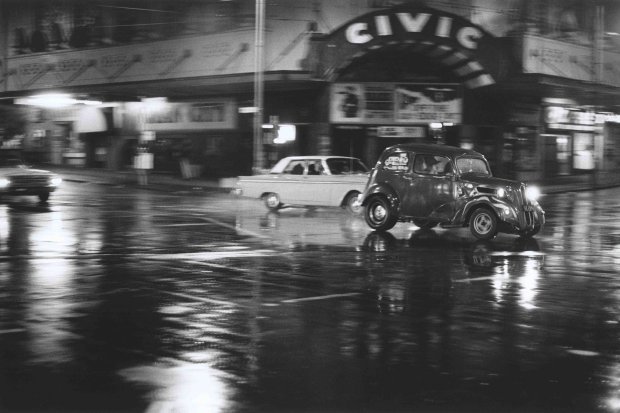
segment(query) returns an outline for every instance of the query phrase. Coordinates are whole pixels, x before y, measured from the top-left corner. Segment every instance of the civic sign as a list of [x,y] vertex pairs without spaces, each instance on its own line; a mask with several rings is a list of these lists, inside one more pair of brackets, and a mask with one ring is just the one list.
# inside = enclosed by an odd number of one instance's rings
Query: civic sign
[[481,27],[460,16],[435,9],[411,4],[404,4],[396,7],[368,13],[350,21],[326,36],[313,38],[314,48],[308,60],[319,77],[336,80],[340,71],[344,69],[357,59],[382,48],[403,45],[402,50],[417,54],[450,69],[469,88],[477,88],[495,83],[497,77],[504,77],[507,71],[514,69],[508,49]]

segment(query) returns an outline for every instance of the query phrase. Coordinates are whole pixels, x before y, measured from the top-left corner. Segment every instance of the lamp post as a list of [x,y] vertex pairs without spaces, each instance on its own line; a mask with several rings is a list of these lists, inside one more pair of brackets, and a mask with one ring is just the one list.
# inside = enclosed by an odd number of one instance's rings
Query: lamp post
[[264,93],[264,38],[265,0],[255,0],[255,39],[254,62],[254,106],[255,110],[254,114],[253,135],[253,172],[258,173],[263,167],[262,127],[263,119]]

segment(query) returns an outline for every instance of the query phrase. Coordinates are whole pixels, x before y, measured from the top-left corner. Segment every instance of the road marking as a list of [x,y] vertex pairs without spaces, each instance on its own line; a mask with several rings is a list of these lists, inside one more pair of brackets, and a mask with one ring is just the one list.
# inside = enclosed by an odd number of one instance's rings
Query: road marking
[[24,332],[27,330],[24,328],[16,328],[12,329],[0,330],[0,334],[8,334]]
[[204,226],[209,224],[207,223],[180,223],[178,224],[164,224],[159,226],[164,227],[180,227],[199,226]]
[[145,259],[160,260],[180,259],[185,260],[205,260],[205,261],[222,259],[246,257],[260,257],[272,255],[276,252],[272,250],[257,250],[235,251],[230,251],[225,251],[190,252],[181,253],[159,254],[146,254],[141,257]]
[[234,307],[238,306],[238,304],[230,301],[216,300],[187,294],[170,292],[161,292],[161,293],[179,297],[189,299],[195,301],[199,301],[212,304],[224,305]]
[[335,294],[319,296],[299,298],[297,299],[291,299],[280,301],[283,303],[293,303],[309,301],[325,300],[327,299],[347,297],[360,295],[362,293],[345,293],[343,294]]
[[470,278],[454,280],[453,282],[457,283],[464,282],[483,281],[488,280],[492,280],[496,278],[495,276],[488,276],[484,277]]

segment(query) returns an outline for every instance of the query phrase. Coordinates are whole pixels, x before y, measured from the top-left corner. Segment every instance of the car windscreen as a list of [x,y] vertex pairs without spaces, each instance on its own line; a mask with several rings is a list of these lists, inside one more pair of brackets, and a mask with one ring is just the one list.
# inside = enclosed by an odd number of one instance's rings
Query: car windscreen
[[460,174],[465,174],[470,173],[482,175],[491,175],[486,162],[483,159],[471,157],[459,157],[456,161],[456,165],[458,170]]
[[364,174],[368,173],[368,169],[360,160],[353,158],[330,158],[325,161],[332,175],[351,174]]

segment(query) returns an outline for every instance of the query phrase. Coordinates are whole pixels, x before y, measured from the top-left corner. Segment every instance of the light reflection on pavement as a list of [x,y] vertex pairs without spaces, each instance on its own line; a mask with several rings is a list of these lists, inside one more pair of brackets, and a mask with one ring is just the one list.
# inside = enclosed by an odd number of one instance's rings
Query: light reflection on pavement
[[[152,412],[299,411],[616,411],[620,405],[619,346],[620,283],[616,270],[620,257],[619,190],[553,196],[546,199],[549,224],[533,241],[505,235],[489,242],[474,241],[467,229],[423,230],[403,222],[387,234],[373,233],[360,218],[335,210],[286,209],[276,214],[266,212],[259,202],[223,196],[184,196],[110,189],[102,193],[69,188],[46,206],[22,200],[0,205],[0,407],[33,411],[148,411]],[[36,391],[40,402],[28,397]]]

